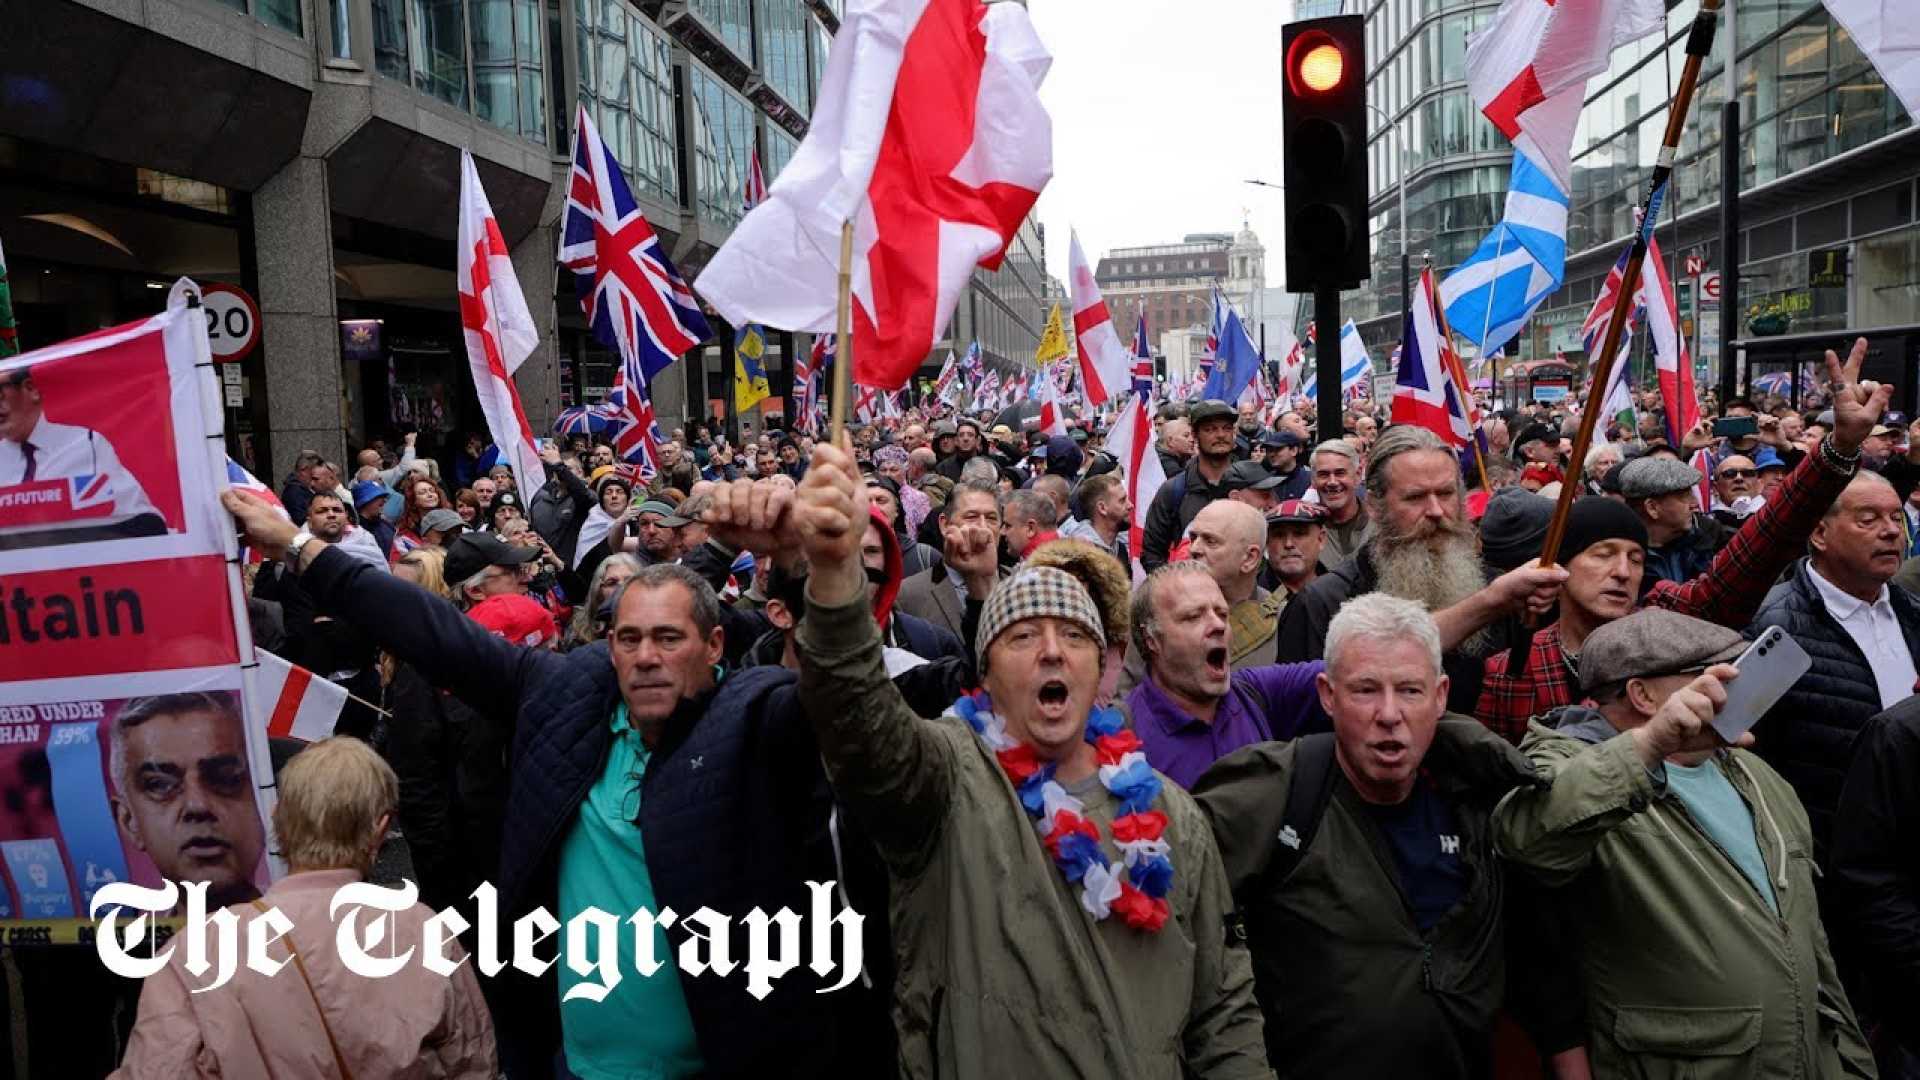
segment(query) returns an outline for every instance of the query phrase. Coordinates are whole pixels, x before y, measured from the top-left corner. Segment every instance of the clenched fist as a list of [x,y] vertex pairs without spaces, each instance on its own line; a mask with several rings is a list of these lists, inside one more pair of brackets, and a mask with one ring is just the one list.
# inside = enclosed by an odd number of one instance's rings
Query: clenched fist
[[847,603],[864,593],[866,578],[860,550],[869,517],[867,492],[856,465],[850,440],[844,433],[838,446],[822,442],[815,447],[807,470],[794,495],[796,523],[802,549],[809,565],[808,601],[832,607]]

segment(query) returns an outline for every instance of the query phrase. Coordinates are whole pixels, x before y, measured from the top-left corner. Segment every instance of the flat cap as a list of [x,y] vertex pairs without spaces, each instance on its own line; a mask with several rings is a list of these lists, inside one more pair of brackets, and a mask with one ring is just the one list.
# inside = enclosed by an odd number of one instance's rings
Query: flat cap
[[1635,459],[1623,465],[1620,477],[1620,489],[1623,496],[1629,500],[1662,496],[1697,487],[1702,479],[1697,469],[1687,463],[1669,458],[1648,456]]
[[1582,646],[1579,663],[1582,689],[1587,691],[1632,678],[1645,678],[1700,671],[1713,664],[1737,659],[1749,644],[1738,631],[1662,608],[1647,608],[1605,624],[1590,634]]
[[1227,491],[1254,490],[1270,490],[1284,483],[1284,478],[1273,475],[1262,464],[1251,461],[1237,461],[1230,466],[1223,477],[1223,485]]
[[1263,435],[1260,441],[1262,446],[1271,449],[1291,447],[1304,447],[1305,441],[1291,431],[1270,431]]
[[1237,419],[1237,413],[1233,407],[1221,400],[1205,400],[1192,405],[1187,414],[1188,421],[1196,427],[1205,422],[1216,419]]

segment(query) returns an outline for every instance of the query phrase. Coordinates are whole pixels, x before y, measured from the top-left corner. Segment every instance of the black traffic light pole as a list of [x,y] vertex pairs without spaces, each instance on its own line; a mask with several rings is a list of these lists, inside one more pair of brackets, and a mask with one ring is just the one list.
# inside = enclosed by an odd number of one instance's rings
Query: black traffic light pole
[[1314,290],[1315,351],[1317,408],[1316,421],[1316,443],[1344,436],[1344,402],[1342,394],[1342,376],[1343,360],[1340,348],[1340,289],[1336,286],[1322,284]]

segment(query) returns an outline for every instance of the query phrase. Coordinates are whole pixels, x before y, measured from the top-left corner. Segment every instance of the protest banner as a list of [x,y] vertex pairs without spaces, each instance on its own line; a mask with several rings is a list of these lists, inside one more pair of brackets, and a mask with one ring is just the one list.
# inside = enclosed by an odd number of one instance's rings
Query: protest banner
[[269,854],[271,771],[264,707],[247,689],[254,660],[233,526],[217,495],[227,485],[220,394],[196,287],[183,280],[159,315],[0,361],[0,940],[16,944],[89,941],[91,899],[110,882],[205,881],[220,904],[249,900],[279,871]]

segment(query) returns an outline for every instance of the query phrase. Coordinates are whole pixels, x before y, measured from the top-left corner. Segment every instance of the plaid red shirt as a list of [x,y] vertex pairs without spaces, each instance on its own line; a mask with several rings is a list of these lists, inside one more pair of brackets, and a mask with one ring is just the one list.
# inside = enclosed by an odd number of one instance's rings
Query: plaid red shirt
[[[1642,605],[1660,607],[1736,629],[1744,629],[1752,620],[1769,589],[1789,565],[1804,552],[1812,529],[1851,479],[1819,461],[1820,453],[1808,453],[1761,509],[1745,521],[1702,574],[1686,582],[1658,581],[1642,600]],[[1523,672],[1511,677],[1506,674],[1510,653],[1505,650],[1489,658],[1475,715],[1491,729],[1518,745],[1529,719],[1576,702],[1577,679],[1567,665],[1558,623],[1536,634]]]

